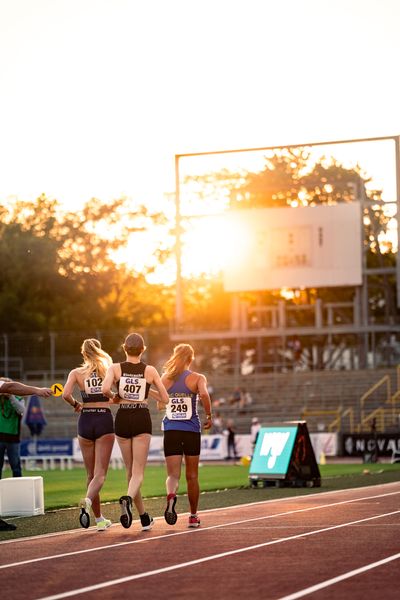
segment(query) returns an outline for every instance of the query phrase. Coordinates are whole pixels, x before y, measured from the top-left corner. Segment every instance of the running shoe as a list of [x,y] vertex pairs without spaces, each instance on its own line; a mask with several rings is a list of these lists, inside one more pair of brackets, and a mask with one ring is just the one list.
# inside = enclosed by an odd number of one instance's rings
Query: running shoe
[[89,513],[91,505],[90,500],[87,498],[82,498],[80,501],[79,505],[81,509],[81,512],[79,518],[80,523],[83,528],[89,528],[90,524],[90,515]]
[[154,523],[154,519],[146,512],[141,515],[140,514],[140,519],[142,527],[142,530],[145,531],[149,530],[153,527]]
[[119,500],[121,511],[120,521],[122,526],[125,528],[129,528],[132,523],[132,498],[129,496],[121,496]]
[[111,520],[104,518],[100,521],[96,521],[96,525],[97,531],[103,531],[110,527],[112,523]]
[[200,520],[198,516],[196,515],[190,515],[189,518],[188,527],[191,528],[198,528],[200,525]]
[[178,516],[175,510],[175,507],[177,499],[176,494],[172,493],[167,495],[167,505],[165,510],[164,515],[166,521],[169,525],[173,525],[176,523]]

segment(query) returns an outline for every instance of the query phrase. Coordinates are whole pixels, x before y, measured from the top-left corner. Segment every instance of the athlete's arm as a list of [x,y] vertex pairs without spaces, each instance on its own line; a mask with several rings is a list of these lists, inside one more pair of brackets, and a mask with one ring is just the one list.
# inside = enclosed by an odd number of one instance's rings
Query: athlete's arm
[[158,401],[160,400],[160,393],[156,390],[152,388],[150,388],[149,391],[149,396],[154,399]]
[[166,406],[169,402],[169,396],[167,391],[164,385],[161,380],[160,376],[157,371],[153,366],[147,366],[145,370],[149,369],[147,374],[150,380],[149,382],[157,388],[159,397],[156,397],[158,404]]
[[151,388],[149,391],[149,396],[157,401],[157,409],[160,411],[165,410],[166,405],[165,404],[165,403],[160,401],[161,396],[159,392],[156,390]]
[[76,375],[76,371],[72,370],[69,374],[67,380],[66,384],[65,384],[62,396],[63,400],[72,406],[75,412],[79,412],[82,408],[82,403],[75,399],[72,394],[74,387],[77,383]]
[[207,387],[207,381],[205,375],[199,374],[198,380],[197,384],[199,397],[202,405],[204,409],[206,415],[206,419],[203,425],[203,429],[207,430],[211,428],[212,423],[211,401]]
[[113,402],[118,403],[119,399],[118,393],[114,393],[111,388],[114,383],[116,376],[113,364],[108,369],[104,378],[102,386],[102,394],[107,397]]
[[34,386],[29,386],[19,382],[11,381],[12,382],[4,381],[0,381],[0,388],[2,394],[14,394],[19,396],[36,395],[43,397],[50,397],[53,393],[50,388],[42,388]]

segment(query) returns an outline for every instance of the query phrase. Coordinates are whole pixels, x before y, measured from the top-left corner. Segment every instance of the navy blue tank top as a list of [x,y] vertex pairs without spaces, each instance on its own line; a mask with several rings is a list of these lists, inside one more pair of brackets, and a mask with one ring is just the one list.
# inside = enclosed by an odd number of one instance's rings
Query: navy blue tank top
[[201,432],[201,425],[198,413],[198,396],[197,392],[192,392],[185,383],[186,377],[193,372],[189,370],[185,370],[178,378],[168,390],[168,394],[170,399],[166,409],[166,414],[162,422],[162,430],[166,431],[171,430],[179,430],[195,432]]

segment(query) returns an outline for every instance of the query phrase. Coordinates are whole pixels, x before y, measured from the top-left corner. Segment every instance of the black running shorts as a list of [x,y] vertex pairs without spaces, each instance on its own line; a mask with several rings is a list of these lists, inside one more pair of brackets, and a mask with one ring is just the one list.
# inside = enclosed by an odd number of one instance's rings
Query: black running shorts
[[150,413],[148,408],[119,408],[116,414],[115,423],[115,432],[117,436],[124,438],[131,438],[144,433],[152,434],[152,423]]
[[78,419],[78,435],[83,438],[94,441],[102,436],[106,434],[114,433],[113,417],[109,408],[83,408]]
[[184,431],[178,430],[169,430],[164,432],[164,438],[163,442],[164,448],[164,455],[167,456],[176,455],[199,456],[201,447],[201,433],[199,432]]

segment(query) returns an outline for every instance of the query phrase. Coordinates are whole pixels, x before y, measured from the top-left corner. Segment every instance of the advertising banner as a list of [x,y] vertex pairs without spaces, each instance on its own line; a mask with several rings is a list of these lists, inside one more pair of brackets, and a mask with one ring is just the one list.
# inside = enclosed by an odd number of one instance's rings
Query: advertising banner
[[320,473],[308,431],[306,421],[279,423],[269,426],[261,427],[250,466],[249,477],[251,482],[280,480],[284,484],[301,485],[306,482],[312,482],[311,485],[320,486]]
[[[208,434],[202,435],[201,442],[201,449],[200,460],[208,461],[215,460],[224,460],[227,455],[227,436],[222,434]],[[163,443],[163,436],[152,436],[149,450],[148,461],[157,461],[164,462]],[[251,451],[250,435],[237,435],[235,439],[237,454],[238,457],[250,455]],[[83,462],[82,456],[77,438],[73,439],[73,455],[74,461]],[[115,441],[112,452],[111,459],[123,460],[121,454],[117,441]]]
[[47,456],[51,457],[64,456],[73,456],[73,439],[40,439],[36,440],[25,440],[21,441],[21,457],[40,456]]
[[318,433],[310,433],[310,437],[311,441],[317,461],[319,462],[322,452],[325,457],[332,457],[338,455],[338,433],[334,432],[333,433],[325,432],[320,432]]
[[400,452],[400,432],[396,433],[356,434],[343,434],[342,439],[342,453],[344,456],[359,457],[369,453],[374,454],[377,456],[392,456],[394,452]]

